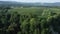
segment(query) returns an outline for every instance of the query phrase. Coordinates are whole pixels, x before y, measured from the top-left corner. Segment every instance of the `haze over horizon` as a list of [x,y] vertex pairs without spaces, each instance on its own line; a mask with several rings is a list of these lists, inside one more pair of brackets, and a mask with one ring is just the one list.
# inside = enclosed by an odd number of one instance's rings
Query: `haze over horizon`
[[11,1],[22,2],[29,2],[33,3],[38,2],[45,3],[49,3],[60,2],[60,0],[0,0],[1,1]]

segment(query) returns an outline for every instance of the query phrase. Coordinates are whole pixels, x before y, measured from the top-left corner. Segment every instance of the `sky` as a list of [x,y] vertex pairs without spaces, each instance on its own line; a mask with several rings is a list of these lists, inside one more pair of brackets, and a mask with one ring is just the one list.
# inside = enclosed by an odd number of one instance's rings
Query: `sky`
[[48,3],[59,2],[60,2],[60,0],[0,0],[1,1],[12,1],[23,2],[40,2],[44,3],[44,2]]

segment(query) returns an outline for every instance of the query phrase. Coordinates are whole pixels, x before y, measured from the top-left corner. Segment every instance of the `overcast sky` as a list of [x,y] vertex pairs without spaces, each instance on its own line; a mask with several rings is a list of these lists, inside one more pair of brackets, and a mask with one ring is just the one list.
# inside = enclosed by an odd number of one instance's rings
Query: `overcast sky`
[[46,2],[50,3],[55,2],[60,2],[60,0],[0,0],[1,1],[12,1],[23,2],[42,2],[42,3]]

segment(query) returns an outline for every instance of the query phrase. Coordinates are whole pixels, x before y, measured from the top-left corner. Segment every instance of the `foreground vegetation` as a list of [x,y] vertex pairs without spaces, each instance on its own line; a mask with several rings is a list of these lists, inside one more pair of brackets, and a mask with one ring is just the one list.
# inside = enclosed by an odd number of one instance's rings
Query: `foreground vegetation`
[[60,8],[52,8],[42,7],[38,7],[24,8],[13,8],[5,7],[1,8],[0,6],[0,34],[60,34]]

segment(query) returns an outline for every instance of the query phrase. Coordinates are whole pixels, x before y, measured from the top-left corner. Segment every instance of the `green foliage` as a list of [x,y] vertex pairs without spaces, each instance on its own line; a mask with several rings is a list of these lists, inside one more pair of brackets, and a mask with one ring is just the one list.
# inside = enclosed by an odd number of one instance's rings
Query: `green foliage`
[[[34,8],[15,8],[11,9],[8,7],[4,8],[1,8],[0,11],[0,34],[52,34],[53,33],[52,30],[56,33],[57,31],[59,34],[60,30],[60,15],[59,17],[60,13],[59,15],[59,9],[57,8],[48,8],[44,7],[46,8],[41,7],[37,8],[38,7]],[[54,9],[55,9],[55,10],[54,11]],[[57,13],[57,11],[58,11],[58,12]]]

